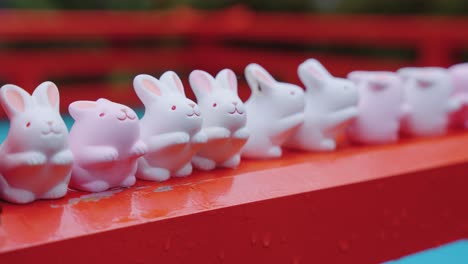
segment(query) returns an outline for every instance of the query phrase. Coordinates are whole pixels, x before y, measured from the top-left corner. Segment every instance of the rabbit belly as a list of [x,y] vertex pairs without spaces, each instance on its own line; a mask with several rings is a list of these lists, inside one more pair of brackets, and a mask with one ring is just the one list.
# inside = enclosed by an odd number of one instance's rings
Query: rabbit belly
[[68,179],[68,176],[71,170],[71,165],[57,166],[59,165],[45,164],[47,165],[31,166],[22,166],[7,171],[3,171],[2,174],[8,185],[13,188],[26,190],[31,192],[38,196],[42,195]]
[[242,147],[245,143],[240,142],[239,141],[237,145],[233,140],[234,139],[221,139],[208,141],[197,154],[202,157],[212,160],[219,164],[225,162],[236,154],[239,153]]
[[374,118],[360,118],[355,121],[350,127],[348,134],[351,140],[357,142],[374,144],[385,143],[390,143],[395,141],[398,139],[399,125],[399,121],[398,117],[389,117],[385,118],[380,118],[378,121]]
[[135,159],[128,159],[124,160],[118,160],[114,162],[110,162],[99,167],[84,167],[77,165],[77,164],[73,166],[72,175],[70,185],[75,188],[76,187],[80,190],[79,186],[90,182],[97,181],[103,181],[109,184],[109,188],[121,186],[122,182],[128,177],[135,173],[136,161]]
[[448,122],[448,116],[444,113],[416,113],[409,116],[406,121],[406,132],[417,135],[426,136],[443,134],[447,128]]
[[195,154],[196,150],[191,144],[185,144],[183,145],[176,145],[157,152],[152,152],[148,153],[143,157],[147,162],[151,166],[155,168],[163,168],[168,170],[173,174],[179,170],[185,165],[190,162],[193,155]]

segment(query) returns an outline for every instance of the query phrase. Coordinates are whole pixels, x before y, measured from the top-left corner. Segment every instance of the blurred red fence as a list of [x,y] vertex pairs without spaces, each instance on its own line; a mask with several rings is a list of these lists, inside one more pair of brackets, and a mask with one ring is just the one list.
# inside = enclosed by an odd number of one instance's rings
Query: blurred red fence
[[308,57],[319,58],[334,75],[344,76],[353,69],[384,70],[393,70],[406,65],[429,65],[448,66],[464,59],[468,50],[468,18],[454,17],[433,17],[354,15],[314,15],[291,13],[257,13],[238,7],[220,11],[198,11],[182,8],[169,11],[148,12],[70,11],[0,11],[0,83],[15,83],[30,91],[42,81],[49,80],[56,82],[61,90],[62,110],[72,101],[80,99],[94,99],[105,96],[110,99],[136,106],[138,102],[131,89],[131,82],[135,74],[146,72],[158,76],[164,71],[170,69],[177,71],[186,84],[188,74],[192,69],[199,68],[214,73],[225,67],[232,68],[240,78],[242,98],[246,98],[248,93],[243,80],[243,69],[249,62],[257,62],[263,65],[281,80],[299,83],[296,73],[297,65]]

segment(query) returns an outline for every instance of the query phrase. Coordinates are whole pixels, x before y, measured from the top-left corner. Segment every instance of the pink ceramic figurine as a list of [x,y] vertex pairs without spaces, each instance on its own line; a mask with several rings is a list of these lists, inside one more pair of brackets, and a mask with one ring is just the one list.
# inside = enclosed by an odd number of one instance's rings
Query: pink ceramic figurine
[[336,149],[335,137],[340,133],[344,132],[344,128],[357,114],[357,110],[356,106],[358,99],[358,93],[354,84],[350,81],[342,78],[338,78],[331,75],[320,62],[314,59],[308,59],[298,67],[298,73],[301,80],[306,87],[305,98],[304,122],[299,127],[286,142],[285,146],[292,148],[310,151],[332,151]]
[[450,114],[460,109],[462,104],[459,98],[453,97],[453,84],[447,69],[436,67],[425,67],[421,68],[409,67],[400,69],[398,72],[403,79],[404,95],[403,117],[401,125],[402,131],[408,134],[418,136],[430,136],[441,135],[445,133],[448,125]]
[[453,66],[449,68],[449,72],[451,76],[453,82],[454,88],[454,96],[460,100],[463,104],[460,110],[454,113],[452,117],[452,124],[457,127],[461,127],[468,130],[468,63],[461,63]]
[[351,123],[348,129],[348,135],[351,140],[356,142],[368,144],[380,144],[396,142],[398,138],[401,116],[402,118],[403,91],[401,79],[396,73],[390,72],[385,72],[353,71],[347,77],[357,84],[359,94],[358,115]]
[[68,132],[64,122],[59,113],[59,94],[56,85],[51,82],[45,82],[38,86],[31,96],[25,91],[17,86],[9,84],[2,87],[0,91],[0,102],[10,120],[10,130],[6,139],[0,147],[0,198],[15,203],[28,203],[38,199],[53,199],[63,197],[67,192],[73,158],[68,146]]
[[75,122],[70,131],[70,145],[75,158],[70,186],[77,189],[92,192],[100,192],[115,187],[130,187],[136,182],[135,174],[137,167],[137,159],[147,152],[147,147],[139,138],[140,134],[139,121],[135,112],[127,106],[109,101],[102,98],[96,101],[77,101],[70,104],[69,111]]
[[210,170],[215,168],[216,166],[221,167],[234,168],[238,166],[240,162],[240,150],[249,137],[249,133],[246,127],[246,113],[244,105],[237,93],[237,80],[234,72],[228,69],[224,69],[217,74],[216,79],[206,72],[198,70],[193,71],[190,75],[190,83],[195,95],[203,117],[203,130],[207,135],[208,141],[192,159],[194,166],[203,170]]
[[133,83],[135,91],[138,96],[145,106],[145,113],[141,121],[141,138],[148,145],[149,151],[145,156],[139,159],[137,177],[141,179],[155,181],[164,181],[170,178],[171,176],[182,177],[192,174],[191,158],[207,140],[206,134],[201,130],[202,124],[202,117],[197,104],[185,96],[183,84],[175,72],[169,71],[161,76],[160,80],[149,75],[143,74],[136,76]]
[[252,63],[247,66],[245,70],[245,77],[252,92],[250,97],[245,104],[247,113],[247,126],[250,132],[250,136],[241,153],[243,157],[262,159],[273,158],[278,158],[282,156],[282,145],[288,138],[304,121],[304,91],[296,85],[276,81],[264,68],[257,64]]

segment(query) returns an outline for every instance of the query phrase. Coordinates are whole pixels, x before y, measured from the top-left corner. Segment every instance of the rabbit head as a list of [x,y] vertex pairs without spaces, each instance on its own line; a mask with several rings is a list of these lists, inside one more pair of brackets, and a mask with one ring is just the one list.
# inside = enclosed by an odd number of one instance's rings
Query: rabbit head
[[113,102],[103,98],[101,98],[96,101],[75,101],[69,105],[69,112],[72,117],[76,121],[73,127],[75,130],[78,126],[83,129],[82,134],[85,130],[87,135],[98,143],[102,143],[112,141],[110,135],[120,138],[119,135],[125,134],[126,137],[135,137],[135,133],[139,133],[139,127],[138,118],[135,112],[130,108],[124,105]]
[[415,67],[408,67],[397,70],[403,81],[403,86],[405,90],[405,93],[409,99],[413,98],[417,100],[421,97],[430,97],[436,101],[441,99],[439,98],[448,98],[452,93],[454,87],[447,69],[439,67],[423,67],[419,68]]
[[37,87],[31,96],[28,92],[17,86],[9,84],[3,86],[0,91],[0,101],[7,115],[11,122],[9,134],[6,141],[12,141],[12,145],[20,151],[30,150],[28,149],[40,150],[57,149],[65,147],[68,143],[68,133],[67,128],[59,112],[59,93],[56,85],[51,82],[44,82]]
[[306,101],[309,97],[314,99],[314,104],[320,104],[330,110],[336,110],[351,106],[356,105],[358,100],[358,92],[356,86],[350,81],[343,78],[339,78],[332,76],[320,62],[315,59],[309,59],[298,66],[298,74],[306,89]]
[[197,104],[190,99],[186,98],[183,85],[180,79],[174,71],[167,71],[161,76],[159,80],[149,75],[142,74],[135,77],[133,83],[135,91],[137,95],[145,106],[145,114],[142,120],[142,129],[149,132],[150,134],[171,132],[178,131],[188,132],[192,135],[200,130],[202,122],[201,112]]
[[245,126],[246,118],[245,108],[243,103],[237,93],[237,80],[233,71],[228,69],[224,69],[217,74],[216,79],[206,72],[198,70],[194,70],[189,77],[191,87],[197,99],[197,102],[203,115],[203,126],[207,127],[212,126],[221,126],[233,131]]
[[302,88],[296,85],[276,81],[264,68],[257,64],[251,63],[245,68],[245,76],[248,84],[252,92],[250,97],[248,103],[254,103],[262,109],[267,109],[270,115],[282,117],[304,111],[304,92]]
[[401,98],[401,78],[397,74],[393,72],[379,71],[354,71],[348,74],[348,79],[354,82],[359,88],[359,93],[361,97],[368,97],[373,98],[378,97],[384,99],[392,94],[398,95],[396,96]]

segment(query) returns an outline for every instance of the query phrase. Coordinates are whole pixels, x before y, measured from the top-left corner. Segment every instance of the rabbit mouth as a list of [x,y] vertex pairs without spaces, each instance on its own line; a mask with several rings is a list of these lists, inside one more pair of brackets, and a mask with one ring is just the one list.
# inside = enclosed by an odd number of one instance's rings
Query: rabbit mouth
[[129,116],[128,114],[124,114],[126,115],[122,117],[117,117],[117,119],[121,121],[125,121],[126,119],[135,120],[136,116]]
[[233,110],[235,111],[229,112],[228,111],[229,114],[234,115],[236,113],[240,114],[241,115],[245,113],[240,111],[239,110],[237,107]]
[[60,135],[61,133],[61,131],[55,131],[54,129],[50,129],[47,131],[42,131],[42,134],[45,135]]
[[189,117],[198,116],[196,117],[200,116],[200,113],[198,113],[195,111],[192,112],[194,113],[188,114],[186,115]]

